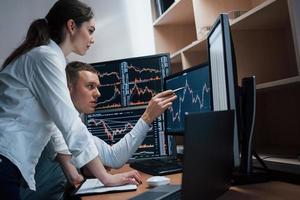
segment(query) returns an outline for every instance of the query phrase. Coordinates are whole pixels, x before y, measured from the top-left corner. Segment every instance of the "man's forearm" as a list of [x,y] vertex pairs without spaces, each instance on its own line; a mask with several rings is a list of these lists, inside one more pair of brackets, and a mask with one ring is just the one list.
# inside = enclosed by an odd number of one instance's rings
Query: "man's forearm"
[[91,174],[100,180],[105,185],[109,184],[109,179],[111,175],[107,173],[107,172],[103,165],[98,156],[95,158],[85,165],[85,166]]

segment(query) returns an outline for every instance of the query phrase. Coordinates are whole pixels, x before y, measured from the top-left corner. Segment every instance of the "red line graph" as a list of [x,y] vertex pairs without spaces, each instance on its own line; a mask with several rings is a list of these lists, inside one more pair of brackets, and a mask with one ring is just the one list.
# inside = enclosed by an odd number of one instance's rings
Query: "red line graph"
[[117,86],[121,87],[119,85],[122,83],[120,82],[115,82],[117,83],[106,84],[102,84],[101,83],[100,88],[103,87]]
[[145,88],[141,88],[137,86],[139,85],[135,84],[134,83],[134,87],[130,89],[130,94],[136,94],[140,96],[145,94],[148,93],[152,95],[153,96],[156,94],[155,91],[149,88],[147,87],[149,86],[145,86]]
[[128,67],[129,71],[130,69],[135,71],[136,72],[141,73],[146,72],[150,73],[148,72],[153,73],[160,73],[160,70],[158,69],[156,69],[148,67],[149,68],[145,67],[144,67],[141,69],[137,67],[131,65],[129,66]]
[[122,128],[114,128],[116,129],[111,128],[111,126],[102,119],[98,120],[98,122],[94,119],[88,120],[88,122],[89,125],[93,124],[95,126],[101,126],[106,134],[108,139],[113,142],[115,134],[116,135],[123,134],[127,133],[133,129],[133,127],[135,126],[128,122],[121,122],[124,123],[124,124]]
[[118,87],[115,85],[114,90],[114,94],[111,98],[107,99],[106,100],[101,102],[97,102],[97,107],[101,105],[102,104],[108,103],[112,101],[117,98],[118,95],[121,95],[121,93]]
[[158,76],[155,77],[147,79],[137,78],[135,78],[134,81],[129,82],[130,84],[135,83],[144,83],[152,81],[156,81],[162,79]]
[[[121,79],[118,72],[106,72],[102,73],[99,73],[99,78],[101,85],[100,87],[111,86],[120,85],[121,83]],[[107,83],[107,81],[107,80],[109,80],[109,82],[113,80],[115,82],[111,83]],[[112,77],[115,76],[115,78]],[[105,82],[106,82],[106,83],[102,83]]]
[[101,78],[108,77],[114,76],[112,75],[116,76],[117,79],[120,80],[120,77],[118,72],[106,72],[102,73],[99,73],[99,77]]
[[134,87],[130,89],[130,96],[136,96],[136,94],[139,98],[137,99],[141,99],[137,102],[130,102],[131,105],[136,104],[134,105],[143,104],[147,102],[146,100],[150,100],[151,99],[147,99],[143,98],[145,99],[141,98],[146,95],[150,96],[151,97],[155,96],[156,93],[155,90],[150,89],[148,86],[146,86],[143,88],[138,87],[138,85],[136,84],[134,84]]
[[202,90],[201,96],[197,95],[199,94],[194,94],[194,91],[190,87],[188,84],[187,80],[186,80],[182,96],[179,96],[178,100],[175,100],[179,102],[178,111],[176,112],[173,107],[170,107],[169,110],[171,114],[172,118],[172,120],[174,123],[177,119],[179,123],[181,120],[182,105],[184,102],[187,95],[190,95],[191,97],[191,103],[194,104],[199,104],[199,112],[204,106],[204,99],[205,95],[209,92],[210,88],[207,87],[206,83],[203,85]]

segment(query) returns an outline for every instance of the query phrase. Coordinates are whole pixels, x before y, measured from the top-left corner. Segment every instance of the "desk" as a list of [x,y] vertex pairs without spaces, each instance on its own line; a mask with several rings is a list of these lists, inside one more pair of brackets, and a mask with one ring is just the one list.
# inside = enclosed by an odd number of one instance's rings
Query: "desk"
[[[218,200],[230,200],[234,199],[253,200],[266,200],[264,199],[273,200],[283,200],[287,199],[292,200],[300,200],[300,186],[283,182],[272,181],[270,182],[239,186],[234,186],[230,187],[229,191],[222,195]],[[137,191],[114,193],[108,194],[104,194],[89,196],[85,196],[81,198],[84,200],[94,200],[98,199],[105,200],[121,200],[128,199],[141,193],[149,189],[146,182],[147,178],[152,176],[141,172],[140,173],[142,177],[143,184],[139,185]],[[166,176],[171,179],[171,184],[181,184],[182,174],[180,173],[177,174],[170,175]],[[126,165],[118,170],[112,170],[111,173],[125,172],[131,170],[130,165]]]

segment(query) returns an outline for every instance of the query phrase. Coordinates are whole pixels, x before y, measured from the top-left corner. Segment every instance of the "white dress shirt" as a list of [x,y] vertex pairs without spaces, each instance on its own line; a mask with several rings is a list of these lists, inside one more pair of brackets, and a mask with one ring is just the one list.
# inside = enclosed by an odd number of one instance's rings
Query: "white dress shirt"
[[65,70],[66,64],[65,58],[63,53],[59,46],[51,40],[48,45],[37,47],[26,53],[7,66],[4,70],[0,72],[0,154],[4,156],[17,166],[31,190],[35,190],[35,180],[34,182],[35,167],[42,151],[49,140],[52,134],[59,134],[60,129],[70,150],[77,161],[77,166],[81,167],[96,157],[98,152],[93,139],[85,126],[79,117],[77,112],[72,103],[67,85]]
[[[123,166],[129,159],[142,143],[146,136],[150,128],[150,127],[141,117],[137,122],[132,130],[128,133],[119,141],[115,144],[111,146],[101,139],[95,136],[92,136],[95,144],[97,148],[99,157],[105,166],[113,168],[119,168]],[[66,154],[70,155],[70,153],[63,137],[62,134],[52,134],[51,138],[50,143],[45,150],[47,155],[50,159],[54,161],[55,157],[56,157],[57,153]],[[73,157],[72,162],[77,168],[80,162],[77,158]],[[83,120],[84,114],[79,117]],[[58,143],[60,145],[54,145]]]
[[111,146],[99,138],[95,136],[93,136],[97,149],[98,149],[99,157],[102,161],[105,166],[113,168],[119,168],[123,166],[138,148],[142,143],[146,136],[148,131],[149,131],[150,127],[142,118],[140,118],[132,130],[128,133],[119,141],[115,144]]

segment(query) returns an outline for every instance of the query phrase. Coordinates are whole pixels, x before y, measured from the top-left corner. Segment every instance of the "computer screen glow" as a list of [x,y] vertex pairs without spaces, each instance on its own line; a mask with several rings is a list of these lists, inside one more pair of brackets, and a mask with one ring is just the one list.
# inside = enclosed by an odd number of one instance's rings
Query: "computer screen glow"
[[165,89],[171,89],[173,90],[177,88],[183,87],[183,89],[176,92],[178,98],[174,101],[172,105],[166,112],[166,130],[168,133],[175,132],[184,132],[184,117],[185,113],[198,112],[204,112],[211,111],[211,92],[209,76],[209,70],[208,63],[183,72],[170,78],[165,78]]

